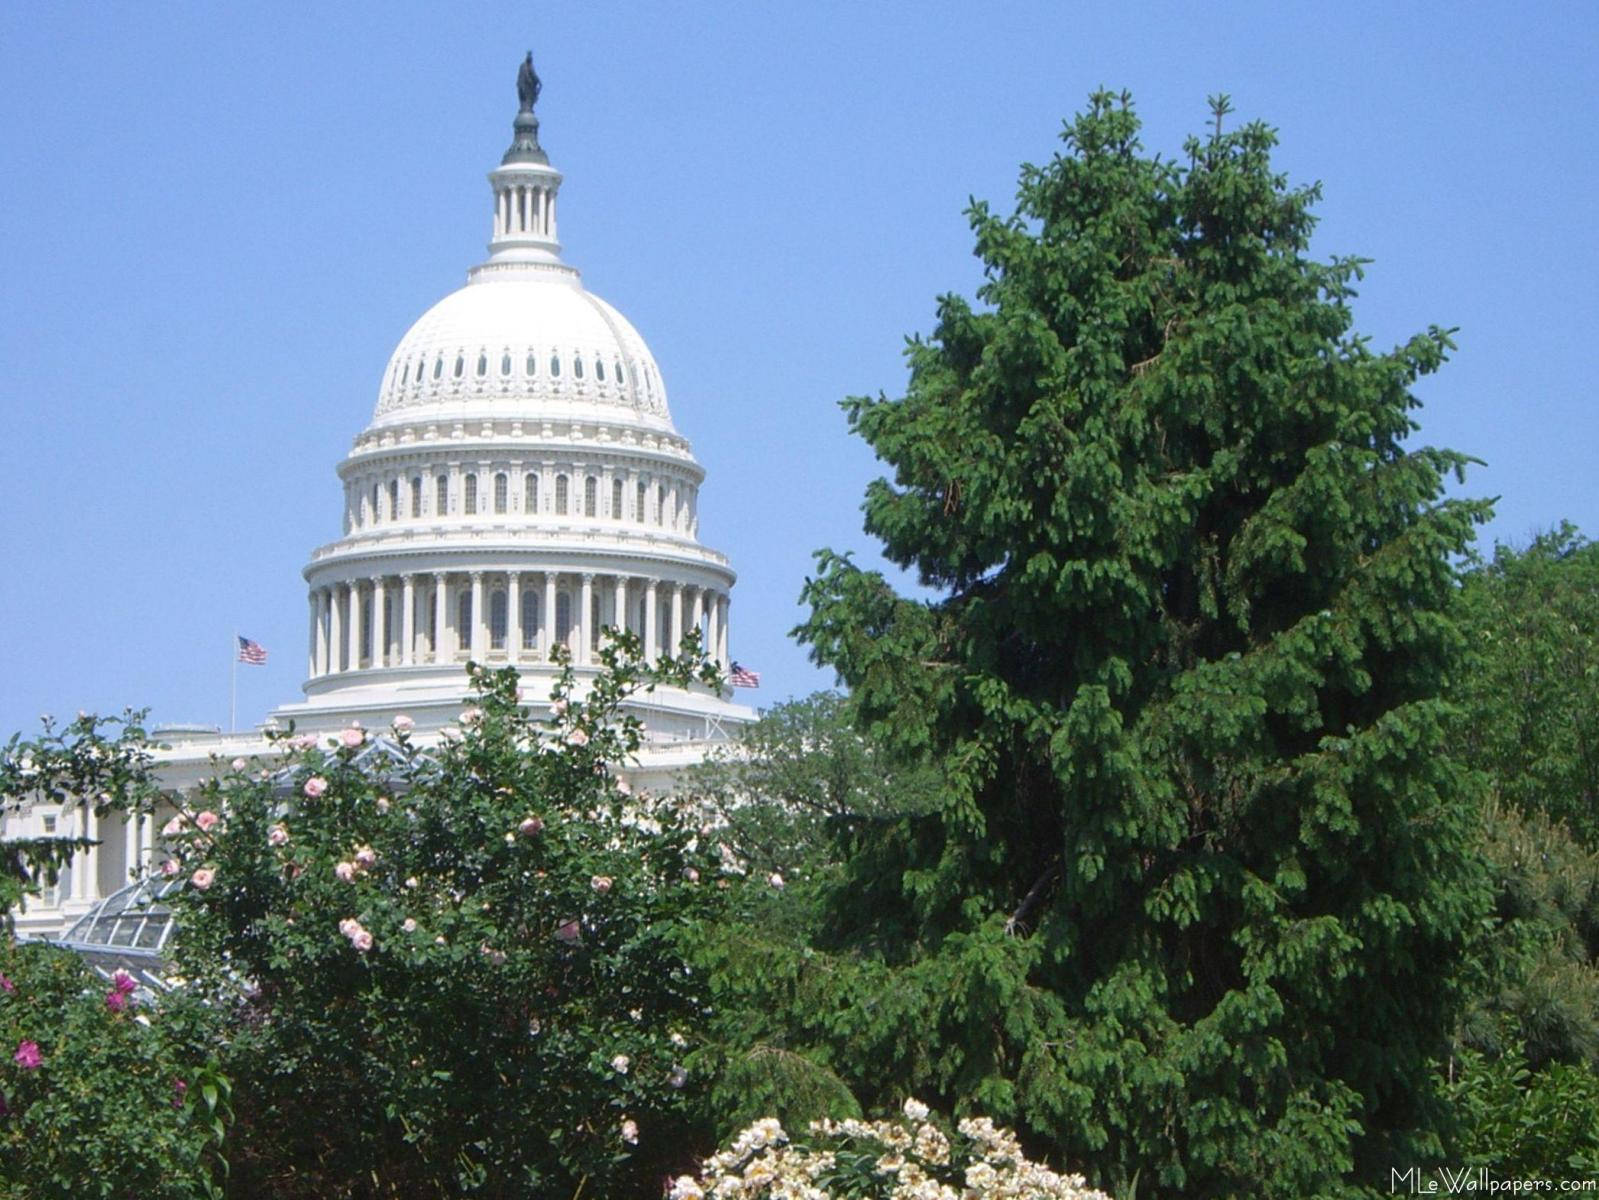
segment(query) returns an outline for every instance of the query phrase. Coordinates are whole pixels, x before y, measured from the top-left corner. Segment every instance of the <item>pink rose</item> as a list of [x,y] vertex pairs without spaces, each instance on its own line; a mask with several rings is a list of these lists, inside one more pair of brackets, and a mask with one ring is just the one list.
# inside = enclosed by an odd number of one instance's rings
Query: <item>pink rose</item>
[[328,786],[327,780],[320,776],[311,776],[304,785],[303,791],[306,796],[313,799],[319,798],[326,793]]
[[598,893],[603,894],[607,893],[612,889],[613,881],[610,876],[596,875],[591,878],[591,888]]
[[391,806],[391,802],[387,796],[380,796],[376,798],[375,807],[379,814],[387,814],[390,810]]
[[355,748],[361,746],[365,739],[364,731],[356,727],[352,727],[342,731],[339,737],[340,743],[346,748]]
[[126,1010],[128,1003],[127,995],[113,989],[105,995],[105,1005],[110,1012],[121,1012]]
[[783,876],[778,872],[773,872],[769,877],[768,882],[773,888],[781,890],[786,885]]
[[16,989],[15,984],[7,977],[2,973],[0,973],[0,989],[8,993],[14,993]]
[[684,869],[683,875],[686,880],[691,883],[699,882],[700,874],[696,868],[691,866]]
[[559,717],[564,715],[568,709],[568,702],[564,699],[559,699],[551,703],[550,707],[552,715]]
[[123,969],[118,969],[113,973],[112,980],[113,987],[116,991],[123,994],[129,994],[135,991],[138,986],[137,982],[130,973]]
[[183,815],[179,814],[174,816],[163,826],[161,831],[163,835],[169,837],[178,835],[182,831],[185,822]]
[[24,1070],[30,1070],[37,1069],[42,1063],[42,1057],[37,1043],[28,1039],[23,1039],[19,1043],[13,1057],[15,1062]]
[[165,877],[170,878],[176,875],[179,870],[179,864],[174,860],[168,859],[162,863],[160,868],[161,874]]
[[362,846],[355,851],[354,862],[359,868],[366,869],[374,865],[377,860],[377,856],[374,850],[369,846]]
[[394,730],[400,733],[408,732],[414,728],[415,722],[410,716],[402,713],[395,716],[392,721],[392,726]]
[[475,707],[470,707],[462,712],[459,719],[462,724],[472,724],[478,722],[482,717],[482,709]]
[[533,837],[541,833],[544,827],[544,821],[539,817],[535,815],[526,817],[519,823],[518,830],[524,837]]
[[407,917],[402,923],[401,927],[403,932],[410,933],[414,932],[417,928],[417,923],[414,918]]
[[362,928],[359,922],[353,918],[343,918],[338,924],[338,928],[340,933],[348,938],[352,936]]
[[637,1144],[639,1137],[639,1128],[635,1120],[628,1118],[622,1121],[620,1128],[621,1139],[629,1144]]
[[618,777],[615,781],[616,790],[623,795],[632,795],[632,787],[626,779]]
[[564,944],[571,945],[578,944],[581,940],[581,931],[579,921],[575,919],[571,919],[558,926],[554,935],[556,939]]
[[374,944],[371,933],[363,928],[350,937],[351,946],[357,951],[363,953],[370,950]]
[[569,744],[578,747],[582,747],[587,745],[590,739],[588,734],[582,728],[574,728],[568,734],[566,739]]
[[200,868],[191,875],[191,883],[197,890],[206,891],[213,884],[215,877],[214,870],[207,868]]
[[274,825],[269,831],[268,840],[270,846],[279,847],[285,845],[289,840],[289,832],[282,823]]
[[245,760],[240,757],[235,757],[231,763],[231,769],[235,771],[241,771],[245,768],[246,764]]
[[626,1074],[630,1066],[630,1060],[628,1056],[624,1054],[619,1054],[614,1056],[610,1063],[612,1069],[621,1074]]
[[312,734],[306,733],[297,735],[289,739],[288,744],[292,749],[301,751],[313,749],[317,746],[317,737]]
[[334,871],[336,876],[340,881],[348,883],[353,881],[356,873],[355,863],[348,861],[340,861],[335,866]]
[[195,819],[195,823],[202,832],[208,832],[218,824],[220,819],[215,812],[207,810],[199,813]]

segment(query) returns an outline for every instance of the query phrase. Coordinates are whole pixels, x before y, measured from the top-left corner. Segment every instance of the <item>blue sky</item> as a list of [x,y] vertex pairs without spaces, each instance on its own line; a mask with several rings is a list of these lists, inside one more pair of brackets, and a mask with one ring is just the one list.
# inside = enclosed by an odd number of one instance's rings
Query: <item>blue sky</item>
[[742,4],[688,5],[0,5],[0,553],[0,731],[31,727],[38,713],[150,705],[158,720],[226,722],[231,632],[254,636],[273,652],[266,668],[240,668],[240,724],[299,694],[308,619],[300,567],[339,527],[338,461],[370,416],[382,368],[406,327],[482,258],[491,220],[487,173],[508,141],[517,60],[531,46],[543,78],[542,141],[566,176],[560,211],[566,256],[648,339],[667,379],[675,418],[710,474],[701,499],[701,534],[740,570],[732,614],[733,654],[765,675],[762,705],[831,683],[787,636],[815,547],[868,551],[858,505],[874,459],[845,429],[839,398],[903,388],[903,337],[929,328],[936,294],[972,291],[980,278],[963,210],[972,195],[1009,208],[1019,164],[1051,156],[1062,123],[1099,84],[1133,91],[1148,145],[1170,155],[1206,121],[1206,95],[1229,91],[1240,120],[1262,118],[1281,130],[1278,164],[1294,181],[1324,183],[1316,252],[1372,257],[1356,322],[1381,347],[1434,323],[1460,327],[1456,360],[1423,387],[1420,440],[1484,458],[1465,490],[1502,498],[1488,537],[1517,541],[1564,518],[1599,531],[1591,373],[1594,357],[1598,6],[1405,4]]

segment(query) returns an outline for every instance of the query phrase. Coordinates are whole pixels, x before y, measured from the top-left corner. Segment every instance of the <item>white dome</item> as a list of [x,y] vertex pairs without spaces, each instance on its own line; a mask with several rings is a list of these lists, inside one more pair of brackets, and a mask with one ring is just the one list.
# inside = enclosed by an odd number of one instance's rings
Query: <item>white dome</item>
[[523,269],[479,276],[429,309],[402,338],[384,374],[372,425],[379,427],[424,420],[514,416],[518,418],[573,415],[577,411],[662,429],[672,428],[665,390],[652,355],[634,327],[608,303],[585,290],[571,268]]

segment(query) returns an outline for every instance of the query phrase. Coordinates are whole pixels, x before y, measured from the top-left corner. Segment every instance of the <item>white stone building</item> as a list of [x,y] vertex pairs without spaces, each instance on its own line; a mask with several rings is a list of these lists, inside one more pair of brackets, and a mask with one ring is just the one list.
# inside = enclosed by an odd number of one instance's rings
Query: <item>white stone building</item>
[[[562,260],[555,216],[561,177],[538,143],[538,121],[525,91],[511,146],[489,177],[494,205],[488,259],[469,270],[466,284],[431,307],[402,338],[382,375],[374,414],[337,470],[343,485],[342,537],[315,549],[304,572],[310,592],[304,699],[275,709],[268,724],[321,733],[357,723],[377,732],[403,711],[424,742],[455,721],[465,700],[467,660],[519,668],[527,697],[546,696],[555,673],[550,651],[564,645],[581,679],[594,673],[604,628],[637,633],[651,659],[697,628],[708,656],[729,667],[729,594],[736,577],[726,557],[698,541],[697,496],[705,473],[672,423],[664,383],[646,343],[618,311],[583,288],[578,271]],[[80,855],[52,894],[18,918],[22,934],[57,935],[158,858],[161,815],[141,822],[97,822],[86,806],[40,806],[8,820],[0,836],[81,835],[100,840],[99,849]],[[723,690],[657,688],[633,703],[646,737],[633,779],[657,788],[755,716]],[[213,762],[268,753],[260,731],[232,735],[199,726],[160,729],[162,779],[179,793],[210,774]]]

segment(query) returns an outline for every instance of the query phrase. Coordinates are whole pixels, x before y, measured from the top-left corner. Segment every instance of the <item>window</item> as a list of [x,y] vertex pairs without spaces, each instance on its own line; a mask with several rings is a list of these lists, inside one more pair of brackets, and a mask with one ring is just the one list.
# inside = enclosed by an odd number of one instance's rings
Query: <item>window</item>
[[622,519],[623,511],[623,481],[619,478],[613,478],[612,484],[611,507],[611,515],[613,519],[618,520]]
[[494,513],[499,514],[506,514],[508,505],[508,476],[504,473],[497,473],[494,480]]
[[564,591],[557,594],[556,607],[556,621],[555,638],[557,643],[564,644],[568,643],[571,633],[571,596]]
[[555,511],[557,515],[566,515],[568,506],[568,481],[566,475],[557,475],[555,482]]
[[512,372],[512,359],[508,352],[503,355],[501,365],[501,376],[510,376]]
[[634,515],[634,519],[642,524],[645,520],[646,498],[646,483],[638,482],[636,490],[636,507]]
[[388,510],[389,520],[396,520],[400,518],[401,514],[399,494],[399,483],[397,479],[389,482]]
[[550,362],[550,374],[554,377],[558,377],[561,373],[560,360],[558,354],[552,354]]
[[414,376],[419,386],[422,383],[425,371],[425,358],[419,358]]
[[408,383],[410,371],[410,367],[408,363],[404,365],[400,382],[401,386],[403,386]]
[[464,356],[459,354],[454,362],[453,377],[459,379],[463,375],[464,369]]
[[589,626],[589,637],[591,649],[597,649],[599,645],[602,616],[601,596],[597,590],[591,596],[591,608]]
[[624,380],[623,368],[620,359],[615,362],[615,371],[614,376],[617,383],[621,385]]
[[536,375],[536,362],[535,355],[530,351],[526,357],[525,366],[525,374],[530,377]]
[[604,382],[605,378],[605,367],[602,359],[597,359],[595,364],[596,376],[597,381]]
[[379,485],[375,483],[371,484],[370,499],[370,517],[373,524],[380,522],[379,497]]
[[471,635],[473,618],[471,592],[463,588],[459,593],[457,599],[457,611],[456,634],[458,651],[470,651],[472,639]]
[[656,521],[658,525],[665,525],[666,491],[664,485],[658,487],[657,491],[656,510]]
[[422,480],[420,476],[411,479],[411,517],[418,520],[422,515],[422,505],[423,485]]
[[584,515],[588,517],[595,517],[597,513],[597,479],[593,476],[588,476],[585,481],[584,488]]
[[495,590],[490,597],[490,634],[489,649],[503,650],[506,646],[508,622],[507,593],[503,590]]
[[441,354],[435,361],[432,377],[437,380],[441,377],[443,366],[443,359]]
[[373,642],[373,625],[374,605],[368,600],[361,608],[361,623],[358,656],[359,661],[354,665],[359,667],[361,661],[368,661],[372,660]]
[[463,508],[466,515],[477,515],[477,476],[473,473],[469,473],[464,478],[464,495]]
[[538,490],[539,478],[536,474],[530,473],[525,476],[524,483],[524,512],[529,513],[536,513],[538,509]]
[[521,645],[523,649],[533,649],[537,646],[539,606],[539,597],[530,587],[521,595]]
[[574,359],[574,377],[580,379],[584,377],[584,372],[582,358],[579,356]]
[[476,373],[479,378],[483,377],[487,374],[488,364],[486,354],[481,352],[477,361],[477,366]]
[[449,510],[449,483],[448,476],[440,474],[436,478],[436,493],[435,516],[445,516]]

